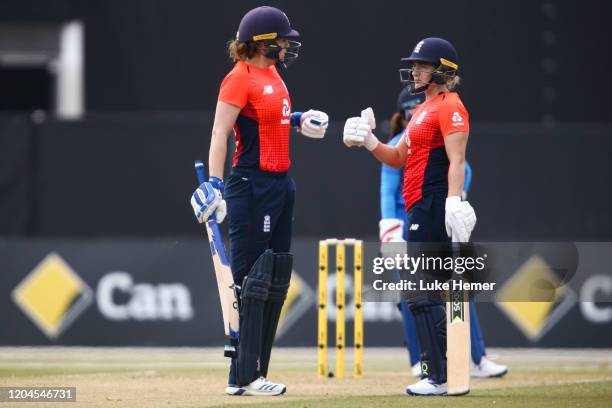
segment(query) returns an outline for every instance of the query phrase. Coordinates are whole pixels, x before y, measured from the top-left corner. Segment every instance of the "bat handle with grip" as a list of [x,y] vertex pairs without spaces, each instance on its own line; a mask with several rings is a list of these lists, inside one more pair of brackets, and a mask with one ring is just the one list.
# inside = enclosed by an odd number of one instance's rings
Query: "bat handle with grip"
[[198,180],[198,181],[200,185],[206,181],[206,178],[204,165],[202,161],[200,160],[196,160],[195,163],[195,168]]
[[[205,168],[203,162],[200,160],[195,160],[194,165],[196,172],[196,173],[198,180],[198,187],[206,181],[206,177]],[[208,222],[212,221],[214,220],[209,219]],[[216,222],[212,223],[216,225]]]

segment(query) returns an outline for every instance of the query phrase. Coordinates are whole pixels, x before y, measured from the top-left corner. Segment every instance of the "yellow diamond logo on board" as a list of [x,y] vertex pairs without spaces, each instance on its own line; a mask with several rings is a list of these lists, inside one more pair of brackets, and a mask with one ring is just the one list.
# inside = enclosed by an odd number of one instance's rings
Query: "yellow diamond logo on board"
[[57,339],[64,331],[93,301],[93,292],[62,257],[55,253],[51,253],[44,258],[23,280],[12,292],[12,297],[15,302],[30,319],[51,339]]
[[292,273],[290,284],[285,302],[280,315],[276,338],[277,339],[283,336],[288,330],[292,326],[311,308],[314,303],[314,291],[294,270]]
[[516,272],[502,287],[497,294],[497,305],[531,341],[536,342],[558,322],[571,308],[576,302],[576,296],[570,288],[562,285],[558,276],[540,256],[534,255],[523,264]]

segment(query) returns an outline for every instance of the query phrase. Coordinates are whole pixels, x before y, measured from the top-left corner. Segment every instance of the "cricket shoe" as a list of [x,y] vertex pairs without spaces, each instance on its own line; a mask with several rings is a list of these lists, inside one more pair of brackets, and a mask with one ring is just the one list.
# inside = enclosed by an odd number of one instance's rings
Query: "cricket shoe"
[[508,367],[504,365],[497,364],[489,359],[485,356],[481,357],[480,365],[473,364],[471,370],[471,377],[476,378],[491,378],[502,377],[508,373]]
[[428,378],[424,378],[416,383],[406,387],[405,392],[410,395],[419,396],[443,396],[447,395],[447,383],[438,384]]
[[228,385],[225,392],[229,395],[244,396],[272,396],[281,395],[286,392],[286,386],[283,384],[275,384],[263,377],[260,377],[251,383],[243,387],[240,387],[236,385]]
[[418,362],[412,366],[411,369],[411,374],[415,377],[421,377],[422,372],[421,371],[421,367],[420,362]]

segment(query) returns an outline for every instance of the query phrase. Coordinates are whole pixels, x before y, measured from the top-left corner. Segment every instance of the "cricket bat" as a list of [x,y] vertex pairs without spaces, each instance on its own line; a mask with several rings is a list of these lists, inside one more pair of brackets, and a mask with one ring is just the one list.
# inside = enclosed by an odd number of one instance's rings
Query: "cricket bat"
[[[215,219],[210,219],[205,224],[212,255],[215,272],[221,304],[223,319],[225,336],[231,339],[237,339],[239,334],[239,314],[234,282],[232,273],[219,226]],[[199,183],[205,182],[205,172],[203,162],[196,159],[195,167]]]
[[[469,304],[467,293],[462,290],[450,290],[446,305],[447,343],[447,377],[448,395],[463,395],[468,393],[470,389],[470,376],[471,358]],[[463,283],[458,274],[453,273],[453,278],[458,279]]]

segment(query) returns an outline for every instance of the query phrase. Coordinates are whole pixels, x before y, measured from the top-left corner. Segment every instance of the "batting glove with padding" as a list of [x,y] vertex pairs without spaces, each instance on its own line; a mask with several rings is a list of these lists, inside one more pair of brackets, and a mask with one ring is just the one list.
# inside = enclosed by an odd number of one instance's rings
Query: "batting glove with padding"
[[343,141],[347,147],[357,146],[359,147],[364,146],[371,151],[375,149],[379,142],[375,135],[372,132],[376,125],[374,114],[372,108],[366,108],[361,113],[361,117],[350,117],[345,123],[343,135]]
[[223,181],[216,177],[210,177],[208,182],[202,183],[193,193],[190,201],[194,211],[195,216],[199,223],[203,223],[209,220],[209,219],[213,214],[217,223],[221,223],[225,218],[227,211],[226,202],[223,200],[221,191],[223,188]]
[[313,138],[323,138],[328,127],[329,119],[328,115],[324,112],[312,109],[305,112],[294,112],[291,116],[291,124],[298,127],[298,131],[305,136]]
[[473,207],[466,201],[461,201],[461,197],[457,196],[451,196],[446,198],[445,211],[445,223],[447,235],[452,238],[452,242],[468,242],[477,220]]

